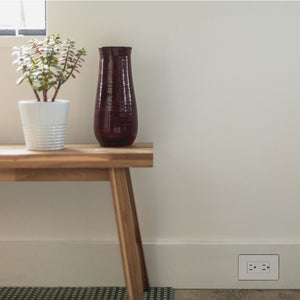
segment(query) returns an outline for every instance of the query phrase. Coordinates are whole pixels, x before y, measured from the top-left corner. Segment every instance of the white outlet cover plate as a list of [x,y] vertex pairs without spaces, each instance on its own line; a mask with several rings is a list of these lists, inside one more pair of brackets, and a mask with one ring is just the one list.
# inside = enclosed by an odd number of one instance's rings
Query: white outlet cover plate
[[[243,255],[239,255],[239,268],[238,279],[241,280],[279,280],[279,255],[247,255],[241,254]],[[262,273],[248,272],[248,263],[250,262],[270,262],[270,272]]]

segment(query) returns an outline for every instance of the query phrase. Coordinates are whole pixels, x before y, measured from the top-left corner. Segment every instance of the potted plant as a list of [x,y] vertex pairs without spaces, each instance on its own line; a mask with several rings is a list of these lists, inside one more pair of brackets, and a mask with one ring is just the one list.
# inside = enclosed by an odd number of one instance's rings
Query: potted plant
[[69,100],[57,100],[57,95],[62,85],[70,78],[75,78],[75,72],[78,72],[86,52],[84,48],[75,49],[75,41],[68,39],[61,41],[60,34],[54,34],[41,39],[32,39],[22,46],[13,48],[13,55],[18,56],[14,63],[18,65],[17,71],[21,71],[22,75],[17,81],[18,85],[25,81],[29,83],[35,95],[36,100],[23,100],[19,101],[19,106],[25,139],[26,147],[29,150],[58,150],[64,148],[64,142],[66,131],[69,106]]

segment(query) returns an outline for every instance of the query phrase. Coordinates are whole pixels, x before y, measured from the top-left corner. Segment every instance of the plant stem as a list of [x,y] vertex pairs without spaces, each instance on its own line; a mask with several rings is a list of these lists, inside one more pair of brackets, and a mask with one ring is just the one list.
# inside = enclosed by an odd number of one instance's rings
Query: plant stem
[[47,102],[47,89],[44,89],[43,92],[43,101],[46,102]]
[[60,80],[53,96],[51,101],[54,102],[56,98],[58,92],[62,83],[61,82]]
[[66,67],[69,54],[70,48],[70,47],[69,45],[65,59],[64,66],[63,67],[63,71],[65,71]]
[[39,55],[42,55],[40,51],[38,46],[37,46],[35,42],[33,42],[34,48],[35,50],[36,48],[36,52],[37,51]]
[[32,88],[36,97],[38,102],[42,101],[41,100],[37,92],[33,87],[33,86],[32,82],[29,76],[27,76],[27,77]]
[[[62,85],[61,79],[58,83],[57,87],[51,101],[54,102],[55,100],[61,85]],[[69,55],[70,48],[69,46],[66,54],[66,55],[64,64],[63,69],[64,72],[67,64],[67,60]]]
[[[33,87],[33,84],[29,76],[27,76],[28,79],[31,86],[38,101],[39,103],[41,100],[38,93],[37,92]],[[32,64],[36,64],[35,63],[32,57],[30,57],[30,59],[32,63]]]
[[[53,96],[51,101],[54,102],[56,98],[58,92],[62,84],[66,82],[69,78],[73,72],[76,67],[81,56],[80,54],[77,58],[77,59],[72,69],[71,70],[71,71],[65,81],[62,82],[61,79],[58,84],[55,92]],[[65,60],[65,64],[63,70],[65,70],[66,62]],[[67,61],[68,54],[67,52],[66,59]]]
[[72,69],[71,70],[71,71],[68,76],[66,80],[68,80],[72,74],[77,65],[79,60],[81,56],[80,54],[77,58],[77,59]]

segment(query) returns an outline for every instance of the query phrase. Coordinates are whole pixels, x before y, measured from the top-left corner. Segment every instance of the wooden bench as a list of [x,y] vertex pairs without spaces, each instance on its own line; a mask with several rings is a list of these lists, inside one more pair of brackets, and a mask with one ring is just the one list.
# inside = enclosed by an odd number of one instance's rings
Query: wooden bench
[[118,230],[122,259],[127,291],[129,300],[140,300],[144,299],[143,292],[149,288],[149,284],[143,250],[132,185],[129,168],[138,167],[153,167],[153,147],[152,143],[137,143],[132,146],[119,148],[107,148],[101,147],[97,144],[82,144],[66,145],[65,150],[51,151],[27,151],[23,145],[0,145],[0,181],[110,181],[111,185]]

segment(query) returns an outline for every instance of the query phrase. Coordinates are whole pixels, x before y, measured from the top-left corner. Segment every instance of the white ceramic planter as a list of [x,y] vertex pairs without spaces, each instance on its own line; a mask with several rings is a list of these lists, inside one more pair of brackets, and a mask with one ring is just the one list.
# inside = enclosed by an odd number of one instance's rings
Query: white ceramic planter
[[69,100],[55,100],[55,102],[39,102],[35,100],[19,100],[19,106],[26,146],[27,150],[56,150],[63,149],[66,132],[69,107]]

